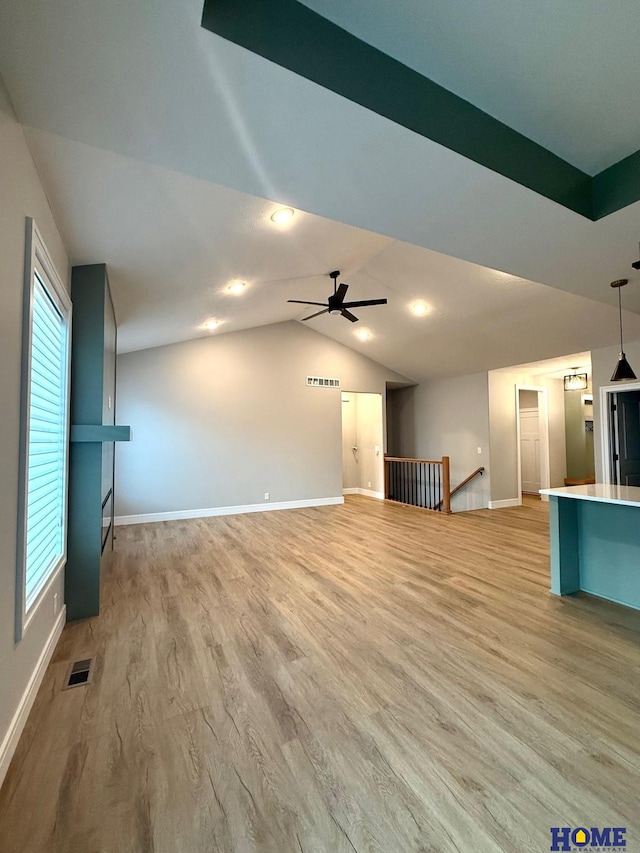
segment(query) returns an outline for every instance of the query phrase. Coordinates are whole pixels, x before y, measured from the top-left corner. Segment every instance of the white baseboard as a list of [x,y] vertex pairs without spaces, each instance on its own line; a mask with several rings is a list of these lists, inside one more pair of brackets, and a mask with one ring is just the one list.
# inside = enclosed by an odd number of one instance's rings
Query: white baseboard
[[522,503],[521,499],[517,498],[509,499],[494,501],[489,501],[488,508],[491,509],[497,509],[511,507],[520,506]]
[[384,500],[384,493],[368,489],[358,488],[348,488],[343,490],[343,495],[352,495],[356,494],[373,498],[380,500]]
[[3,782],[10,763],[15,751],[49,663],[52,657],[66,621],[66,606],[63,606],[60,611],[32,674],[12,720],[0,746],[0,787]]
[[321,498],[293,501],[277,502],[248,505],[230,506],[156,513],[122,516],[115,517],[115,526],[199,518],[293,509],[343,504],[345,499],[341,496]]

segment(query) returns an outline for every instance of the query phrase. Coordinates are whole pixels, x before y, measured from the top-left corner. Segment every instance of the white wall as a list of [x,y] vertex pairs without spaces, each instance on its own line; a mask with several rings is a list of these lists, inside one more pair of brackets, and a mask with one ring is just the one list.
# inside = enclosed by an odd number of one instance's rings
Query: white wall
[[[619,346],[615,345],[609,347],[593,350],[591,354],[592,362],[593,407],[594,423],[594,447],[596,482],[604,482],[602,455],[602,437],[603,421],[600,409],[600,387],[613,385],[611,378],[617,362],[619,351]],[[625,352],[629,363],[636,374],[640,379],[640,341],[625,342]],[[620,390],[624,391],[626,383],[617,383]]]
[[[0,571],[0,747],[6,737],[29,682],[54,626],[53,596],[56,592],[61,605],[63,598],[63,577],[56,582],[40,606],[21,642],[15,644],[14,637],[16,561],[16,538],[20,412],[21,350],[25,235],[25,220],[28,215],[34,218],[62,280],[68,285],[69,277],[68,259],[32,160],[21,128],[15,119],[4,88],[0,80],[0,399],[3,403],[0,421]],[[0,753],[0,782],[3,767]]]
[[342,496],[341,390],[305,386],[307,374],[341,378],[343,388],[385,395],[386,381],[405,381],[401,376],[294,321],[125,354],[118,358],[118,421],[133,426],[133,442],[117,446],[117,517],[264,504],[264,492],[270,492],[270,503],[336,498]]
[[566,458],[563,380],[497,371],[491,371],[488,376],[489,386],[490,453],[491,463],[491,502],[520,499],[517,465],[517,422],[515,385],[538,386],[548,388],[550,486],[562,487],[566,473]]
[[[470,375],[434,381],[392,392],[389,396],[394,428],[394,455],[432,459],[438,459],[446,455],[450,457],[452,488],[478,468],[483,465],[487,469],[482,477],[477,477],[451,500],[454,511],[487,507],[490,495],[488,390],[486,373]],[[481,447],[481,455],[476,451]]]

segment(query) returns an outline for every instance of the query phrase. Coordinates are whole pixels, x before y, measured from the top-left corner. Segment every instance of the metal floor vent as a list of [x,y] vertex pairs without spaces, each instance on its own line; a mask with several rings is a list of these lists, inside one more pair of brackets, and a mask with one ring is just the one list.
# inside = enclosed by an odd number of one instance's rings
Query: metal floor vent
[[87,684],[90,680],[91,672],[92,659],[85,659],[74,663],[71,665],[66,683],[64,689]]

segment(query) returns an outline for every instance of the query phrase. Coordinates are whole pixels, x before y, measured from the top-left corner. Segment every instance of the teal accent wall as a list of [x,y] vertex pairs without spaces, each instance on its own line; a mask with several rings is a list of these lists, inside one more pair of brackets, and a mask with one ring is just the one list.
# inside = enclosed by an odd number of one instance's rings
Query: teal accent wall
[[113,503],[111,499],[114,480],[113,455],[113,440],[130,440],[129,427],[115,427],[115,387],[116,325],[105,264],[73,267],[71,290],[73,309],[71,381],[71,420],[69,466],[69,500],[67,562],[65,574],[65,596],[68,620],[75,620],[98,615],[100,605],[100,579],[104,545],[109,547],[113,529]]
[[550,539],[551,557],[551,592],[558,595],[564,595],[577,592],[580,588],[578,524],[578,501],[571,499],[561,499],[552,495],[549,502]]
[[370,45],[295,0],[205,0],[202,19],[203,27],[380,115],[460,154],[594,221],[640,199],[640,152],[613,166],[594,178],[443,87]]
[[65,575],[65,597],[68,620],[72,621],[98,615],[100,607],[101,544],[102,517],[101,510],[101,479],[99,475],[102,462],[102,443],[70,443],[70,470],[68,523],[68,551]]
[[640,507],[559,497],[552,495],[550,499],[551,591],[559,596],[582,591],[640,610]]
[[580,588],[584,591],[640,610],[640,507],[581,501],[572,501],[581,504],[579,514],[580,570]]

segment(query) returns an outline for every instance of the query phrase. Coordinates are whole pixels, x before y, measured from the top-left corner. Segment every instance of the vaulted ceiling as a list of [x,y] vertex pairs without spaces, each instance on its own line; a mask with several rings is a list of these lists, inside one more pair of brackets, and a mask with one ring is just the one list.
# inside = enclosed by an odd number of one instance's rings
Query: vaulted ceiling
[[[310,322],[312,327],[415,379],[498,367],[616,343],[616,302],[607,282],[625,276],[633,280],[625,295],[629,337],[640,337],[640,289],[630,265],[638,256],[640,205],[636,202],[595,222],[504,176],[201,27],[202,0],[158,0],[154,4],[66,0],[53,4],[24,0],[0,10],[0,69],[74,262],[104,261],[109,263],[124,349],[148,347],[203,334],[202,321],[211,315],[225,321],[216,333],[306,316],[285,300],[326,297],[329,269],[340,268],[355,298],[388,296],[389,307],[362,310],[361,321],[374,335],[362,344],[344,319],[324,316]],[[317,0],[306,4],[460,95],[590,174],[637,148],[639,114],[627,108],[637,74],[629,50],[638,25],[626,16],[632,4],[620,0],[606,21],[594,3],[574,0],[533,13],[498,0],[383,4],[358,2],[343,4]],[[288,229],[274,227],[268,216],[281,203],[298,210]],[[624,31],[621,50],[605,69],[606,45]],[[421,319],[412,316],[407,306],[418,297],[433,309]],[[248,282],[243,296],[230,297],[225,288],[236,277]],[[573,30],[575,38],[560,58],[560,34]],[[585,71],[584,53],[589,51],[597,73]],[[580,6],[588,23],[574,31]],[[562,81],[550,86],[554,62]]]

